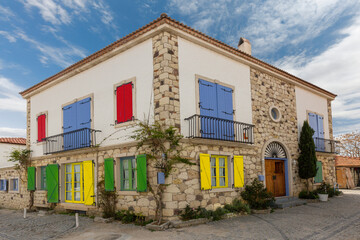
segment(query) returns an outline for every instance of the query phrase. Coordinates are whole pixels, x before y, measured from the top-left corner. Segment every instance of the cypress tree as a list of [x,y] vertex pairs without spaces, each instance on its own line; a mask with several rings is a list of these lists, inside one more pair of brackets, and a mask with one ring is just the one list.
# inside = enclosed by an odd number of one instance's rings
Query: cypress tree
[[307,190],[309,193],[309,179],[315,177],[317,172],[317,169],[316,164],[317,160],[315,152],[315,146],[313,138],[314,130],[312,129],[307,121],[304,121],[304,123],[301,131],[299,144],[300,154],[298,159],[299,173],[300,178],[305,179],[306,179],[306,184]]

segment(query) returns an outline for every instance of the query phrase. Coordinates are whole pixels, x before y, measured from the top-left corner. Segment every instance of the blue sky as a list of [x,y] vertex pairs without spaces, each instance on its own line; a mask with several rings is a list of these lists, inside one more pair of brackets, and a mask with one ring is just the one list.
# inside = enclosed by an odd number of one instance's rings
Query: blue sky
[[337,98],[333,103],[333,122],[335,135],[360,129],[360,2],[352,0],[309,0],[293,1],[269,0],[265,1],[197,0],[108,0],[14,0],[8,1],[0,0],[0,136],[25,136],[25,102],[17,93],[39,82],[159,17],[164,11],[171,17],[230,45],[236,47],[240,36],[250,40],[254,56],[283,69],[295,75],[337,94]]

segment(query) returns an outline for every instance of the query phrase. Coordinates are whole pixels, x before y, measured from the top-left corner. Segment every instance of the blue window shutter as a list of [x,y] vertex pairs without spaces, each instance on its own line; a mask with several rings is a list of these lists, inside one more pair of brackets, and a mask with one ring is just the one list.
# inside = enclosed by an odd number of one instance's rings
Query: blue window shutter
[[217,90],[217,98],[218,114],[218,118],[229,120],[232,122],[224,121],[222,121],[219,123],[217,135],[218,135],[218,138],[225,140],[233,140],[234,138],[234,126],[232,120],[233,122],[233,104],[232,89],[218,84],[216,84]]
[[309,114],[308,118],[309,116],[309,124],[311,128],[315,131],[313,137],[316,137],[317,139],[318,135],[318,128],[317,119],[317,115],[313,113],[309,113],[308,116]]
[[[74,103],[63,107],[63,132],[66,133],[73,131],[77,129],[77,104],[76,102]],[[71,134],[64,134],[64,150],[68,150],[76,148],[75,143],[75,137]]]
[[[218,117],[217,114],[218,110],[217,109],[217,103],[216,84],[200,79],[199,80],[199,100],[200,115],[203,116],[214,117]],[[211,118],[201,118],[201,127],[200,131],[203,138],[212,138],[217,139],[219,135],[215,128],[216,120]]]
[[91,124],[91,98],[89,97],[77,102],[77,130],[81,129],[85,129],[76,133],[78,139],[78,147],[89,147],[91,143],[91,136],[90,132]]
[[203,116],[218,117],[217,114],[217,103],[216,88],[216,84],[200,79],[199,80],[199,90],[200,100],[199,104],[200,110],[200,114]]
[[318,138],[319,138],[317,142],[317,146],[318,150],[323,151],[325,151],[324,133],[323,119],[325,119],[321,116],[317,115],[318,131]]

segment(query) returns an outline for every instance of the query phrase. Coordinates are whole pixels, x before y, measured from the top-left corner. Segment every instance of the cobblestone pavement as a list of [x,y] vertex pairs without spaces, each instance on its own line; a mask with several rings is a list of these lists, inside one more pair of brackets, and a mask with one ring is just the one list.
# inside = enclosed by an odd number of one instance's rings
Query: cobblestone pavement
[[22,212],[6,210],[0,210],[0,239],[75,239],[79,240],[86,239],[113,240],[118,239],[122,240],[131,239],[169,239],[173,240],[208,239],[360,239],[360,190],[345,190],[343,196],[332,198],[327,203],[310,203],[306,205],[282,210],[278,210],[270,214],[259,214],[228,219],[197,226],[180,229],[173,229],[163,232],[151,232],[142,227],[131,225],[127,225],[116,222],[110,224],[94,223],[91,218],[84,217],[80,218],[80,226],[77,230],[73,228],[75,222],[73,216],[61,215],[54,215],[39,217],[32,212],[27,219],[22,219]]

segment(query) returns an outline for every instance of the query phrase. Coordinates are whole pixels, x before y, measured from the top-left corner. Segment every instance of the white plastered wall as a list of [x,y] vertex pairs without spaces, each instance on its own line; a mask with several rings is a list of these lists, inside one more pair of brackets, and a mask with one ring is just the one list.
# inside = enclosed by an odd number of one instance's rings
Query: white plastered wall
[[21,150],[26,148],[26,146],[25,145],[13,144],[4,143],[0,143],[0,168],[2,168],[11,167],[15,165],[13,162],[9,162],[8,160],[11,152],[14,150]]
[[324,137],[325,139],[329,139],[329,131],[328,116],[327,99],[309,91],[303,89],[299,87],[295,87],[296,99],[297,116],[298,122],[298,126],[299,134],[300,136],[302,126],[304,121],[307,120],[307,112],[311,112],[322,115],[324,118],[324,129],[325,133]]
[[250,77],[250,67],[210,50],[179,37],[178,41],[179,57],[179,77],[180,99],[180,107],[181,129],[183,135],[188,136],[188,127],[186,122],[184,119],[197,113],[198,104],[196,101],[196,91],[197,91],[195,79],[197,75],[216,80],[222,83],[234,86],[235,121],[252,124],[251,92]]
[[114,127],[115,114],[114,105],[114,85],[128,79],[135,78],[136,84],[136,88],[133,92],[136,97],[135,116],[142,121],[150,113],[150,118],[153,118],[153,69],[152,46],[152,40],[149,39],[93,67],[70,78],[43,91],[31,97],[31,143],[32,157],[43,156],[43,145],[36,142],[37,138],[37,124],[36,117],[38,113],[47,111],[47,136],[52,136],[62,133],[62,105],[91,94],[93,95],[93,109],[92,128],[103,131],[96,134],[96,144],[100,143],[104,138],[108,137],[100,146],[108,146],[132,141],[129,137],[132,133],[133,127],[127,123],[125,127]]

